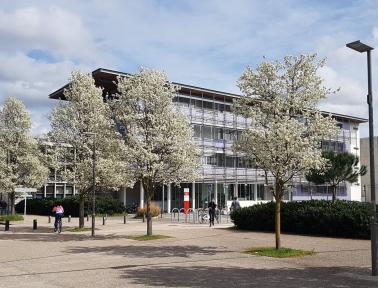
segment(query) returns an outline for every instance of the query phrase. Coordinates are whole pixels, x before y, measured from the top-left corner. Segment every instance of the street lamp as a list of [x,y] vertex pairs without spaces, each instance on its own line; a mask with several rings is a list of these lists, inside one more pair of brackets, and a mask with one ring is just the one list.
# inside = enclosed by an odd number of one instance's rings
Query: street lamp
[[96,140],[96,133],[90,132],[85,132],[82,134],[93,136],[93,150],[92,154],[93,158],[93,181],[92,204],[92,219],[91,236],[94,237],[95,237],[95,208],[96,204],[95,195],[95,182],[96,176],[95,172],[96,162],[96,144],[95,146]]
[[347,47],[361,53],[367,52],[367,61],[368,83],[368,90],[367,101],[369,109],[369,139],[370,161],[370,175],[371,197],[371,201],[373,205],[373,211],[371,227],[371,243],[372,265],[372,275],[377,277],[378,273],[377,268],[378,268],[377,255],[377,236],[376,207],[375,182],[374,149],[374,141],[373,118],[372,88],[371,73],[371,50],[375,49],[359,41],[357,41],[346,44]]

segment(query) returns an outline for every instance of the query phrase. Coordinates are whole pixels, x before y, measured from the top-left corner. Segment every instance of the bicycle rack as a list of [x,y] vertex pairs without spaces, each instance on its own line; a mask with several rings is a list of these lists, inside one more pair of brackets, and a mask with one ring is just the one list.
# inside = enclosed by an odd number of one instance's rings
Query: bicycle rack
[[189,208],[186,212],[187,216],[188,214],[189,221],[190,223],[190,217],[191,219],[190,215],[192,215],[192,222],[195,223],[194,219],[195,217],[195,210],[191,208]]
[[181,208],[179,211],[179,216],[180,214],[180,213],[184,213],[185,215],[185,222],[187,222],[187,212],[185,208]]
[[[178,213],[178,222],[179,220],[179,209],[177,208],[173,208],[171,212],[171,221],[172,223],[174,218],[175,220],[176,217],[176,213]],[[172,218],[173,215],[173,219]]]

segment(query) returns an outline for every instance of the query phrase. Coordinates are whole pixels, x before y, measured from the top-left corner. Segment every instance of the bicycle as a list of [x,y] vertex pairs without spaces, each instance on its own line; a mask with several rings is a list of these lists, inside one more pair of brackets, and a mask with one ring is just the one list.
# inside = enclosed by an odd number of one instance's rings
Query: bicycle
[[202,224],[207,223],[209,220],[209,216],[206,209],[203,209],[199,211],[199,222]]
[[56,227],[57,225],[56,229],[54,226],[54,232],[58,232],[59,235],[62,231],[62,219],[60,216],[57,220],[57,224]]

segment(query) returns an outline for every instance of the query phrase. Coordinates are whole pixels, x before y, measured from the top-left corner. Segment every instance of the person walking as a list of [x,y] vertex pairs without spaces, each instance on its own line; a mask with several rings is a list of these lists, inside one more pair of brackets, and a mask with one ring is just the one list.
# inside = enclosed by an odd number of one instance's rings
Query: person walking
[[214,227],[214,221],[216,210],[217,205],[216,204],[213,198],[209,203],[208,206],[209,212],[209,216],[210,228],[213,224]]
[[64,209],[62,205],[60,203],[56,202],[52,210],[53,213],[55,213],[54,231],[55,232],[56,232],[58,228],[58,222],[63,218],[64,214]]
[[230,210],[231,212],[237,209],[240,209],[241,207],[239,202],[236,196],[235,198],[234,196],[233,201],[231,204]]

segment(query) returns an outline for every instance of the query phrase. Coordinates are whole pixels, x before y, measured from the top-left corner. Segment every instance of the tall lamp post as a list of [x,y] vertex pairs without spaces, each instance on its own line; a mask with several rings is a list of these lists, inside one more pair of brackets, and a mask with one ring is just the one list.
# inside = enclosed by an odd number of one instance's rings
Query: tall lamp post
[[92,149],[93,165],[93,181],[92,186],[93,184],[92,199],[92,219],[91,236],[94,237],[95,237],[95,211],[96,203],[95,194],[95,190],[96,184],[95,186],[96,180],[95,168],[96,166],[96,133],[90,132],[85,132],[82,134],[93,136],[93,144]]
[[369,139],[370,161],[370,175],[371,197],[371,201],[373,205],[373,211],[371,227],[371,243],[372,265],[372,276],[378,276],[377,247],[377,239],[376,204],[375,177],[374,144],[373,116],[372,90],[371,63],[371,50],[375,49],[359,41],[355,41],[350,43],[346,44],[347,47],[361,53],[367,52],[367,61],[368,83],[368,90],[367,101],[369,109]]

